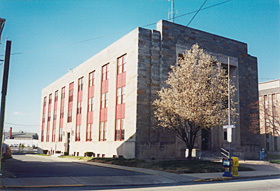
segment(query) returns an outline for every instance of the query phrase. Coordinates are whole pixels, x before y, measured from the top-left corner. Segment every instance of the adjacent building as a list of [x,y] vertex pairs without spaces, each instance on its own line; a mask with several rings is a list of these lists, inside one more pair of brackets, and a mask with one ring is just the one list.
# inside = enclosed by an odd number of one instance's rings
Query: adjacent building
[[259,83],[259,102],[260,112],[260,131],[264,136],[264,147],[266,151],[271,152],[279,152],[280,150],[280,95],[280,79],[276,80],[275,80]]
[[[232,148],[235,154],[247,158],[257,158],[260,147],[260,137],[249,132],[249,117],[250,113],[249,104],[258,101],[258,91],[257,58],[249,55],[246,44],[241,42],[162,20],[157,23],[157,30],[151,30],[143,28],[137,28],[74,69],[42,90],[41,130],[40,128],[39,147],[43,150],[47,150],[51,153],[58,152],[67,153],[71,155],[82,156],[87,152],[92,152],[98,157],[118,157],[148,159],[158,158],[162,159],[173,158],[181,158],[185,157],[186,146],[174,136],[155,128],[151,102],[157,97],[157,91],[164,86],[170,70],[170,66],[176,63],[179,55],[183,53],[196,43],[218,59],[226,68],[229,60],[230,68],[230,77],[238,89],[234,99],[238,104],[239,117],[235,119],[236,127],[233,132]],[[196,149],[201,151],[205,150],[218,151],[222,148],[229,148],[226,139],[226,132],[222,129],[222,123],[220,127],[215,127],[210,131],[204,131],[195,144]]]

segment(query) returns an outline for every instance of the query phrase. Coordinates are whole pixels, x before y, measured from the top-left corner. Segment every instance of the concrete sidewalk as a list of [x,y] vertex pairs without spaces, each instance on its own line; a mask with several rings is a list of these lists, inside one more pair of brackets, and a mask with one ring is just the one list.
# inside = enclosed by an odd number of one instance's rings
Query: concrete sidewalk
[[57,160],[61,160],[71,162],[77,162],[87,164],[119,169],[144,173],[143,175],[131,176],[94,176],[66,177],[23,178],[13,178],[11,174],[3,172],[4,176],[2,176],[1,181],[1,188],[15,188],[50,187],[85,186],[129,186],[150,185],[169,184],[188,183],[192,182],[219,181],[232,179],[253,178],[260,177],[275,176],[280,175],[280,165],[270,163],[261,161],[240,161],[241,165],[247,166],[255,169],[257,171],[251,171],[239,172],[239,176],[230,178],[226,177],[222,177],[223,173],[205,173],[183,174],[177,174],[158,171],[147,169],[129,167],[99,163],[72,160],[57,158]]

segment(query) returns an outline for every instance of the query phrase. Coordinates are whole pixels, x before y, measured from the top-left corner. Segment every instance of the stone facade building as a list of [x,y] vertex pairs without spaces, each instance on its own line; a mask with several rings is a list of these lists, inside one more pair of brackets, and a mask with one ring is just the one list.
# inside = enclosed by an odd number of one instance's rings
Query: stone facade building
[[[137,28],[94,56],[47,87],[43,89],[42,94],[41,134],[39,146],[43,150],[67,152],[73,155],[83,155],[87,152],[94,152],[97,157],[113,157],[122,156],[129,158],[151,159],[156,158],[181,158],[185,156],[186,146],[173,135],[168,134],[154,128],[153,111],[151,103],[157,96],[157,91],[164,86],[170,70],[170,66],[176,64],[179,54],[183,53],[195,43],[216,57],[226,68],[229,59],[231,71],[230,75],[238,90],[234,98],[238,103],[239,116],[236,120],[236,127],[233,131],[232,148],[235,154],[247,158],[256,158],[260,147],[260,137],[252,134],[248,131],[250,111],[248,105],[258,100],[258,90],[257,59],[249,55],[247,51],[247,44],[166,21],[162,20],[157,23],[157,30],[152,30],[141,28]],[[228,148],[228,144],[225,138],[225,132],[221,126],[204,133],[198,138],[195,147],[199,150],[205,150],[218,151],[222,148]]]
[[[279,154],[280,148],[280,136],[279,138],[280,132],[280,79],[276,80],[259,83],[259,103],[260,111],[266,111],[264,112],[260,112],[260,131],[264,136],[264,146],[265,150],[271,153],[276,152]],[[266,118],[270,118],[271,119],[266,119]]]

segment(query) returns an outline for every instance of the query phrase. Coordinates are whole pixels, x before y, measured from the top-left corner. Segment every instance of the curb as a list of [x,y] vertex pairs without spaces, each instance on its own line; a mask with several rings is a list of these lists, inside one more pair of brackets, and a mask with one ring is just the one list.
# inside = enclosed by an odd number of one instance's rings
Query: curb
[[233,180],[244,179],[259,178],[269,177],[280,176],[280,174],[273,174],[269,175],[265,175],[249,176],[245,176],[247,177],[242,176],[228,177],[213,178],[201,179],[197,179],[193,181],[195,182],[211,182],[220,181]]

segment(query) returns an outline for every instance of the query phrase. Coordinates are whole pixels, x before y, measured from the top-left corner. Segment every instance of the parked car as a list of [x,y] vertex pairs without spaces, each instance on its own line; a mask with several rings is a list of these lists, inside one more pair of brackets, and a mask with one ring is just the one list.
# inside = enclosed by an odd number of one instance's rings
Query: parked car
[[12,153],[11,149],[7,144],[3,143],[2,148],[2,160],[11,159],[12,157]]

